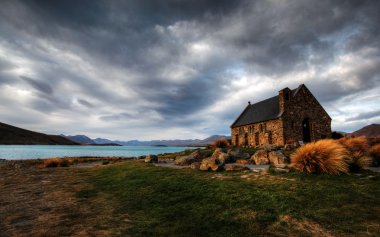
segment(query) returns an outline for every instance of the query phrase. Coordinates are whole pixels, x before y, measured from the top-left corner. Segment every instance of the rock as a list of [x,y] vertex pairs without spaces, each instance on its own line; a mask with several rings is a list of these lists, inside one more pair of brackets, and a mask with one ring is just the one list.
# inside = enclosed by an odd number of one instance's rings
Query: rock
[[269,161],[267,153],[265,150],[258,150],[253,156],[252,154],[251,160],[255,162],[256,165],[265,165],[269,164]]
[[295,149],[294,145],[290,144],[286,144],[284,147],[285,152],[286,151],[290,151],[294,149]]
[[226,153],[225,153],[219,148],[217,148],[212,155],[211,158],[218,160],[218,163],[220,163],[224,165],[225,163],[230,161],[230,156]]
[[200,162],[193,162],[190,166],[191,169],[195,170],[199,170],[200,168]]
[[197,150],[193,152],[188,156],[191,157],[196,161],[201,161],[202,157],[203,158],[199,150]]
[[224,163],[223,163],[218,159],[211,157],[209,158],[207,158],[203,159],[200,165],[199,169],[203,171],[213,170],[212,171],[222,170],[224,166]]
[[235,161],[237,162],[235,163],[240,164],[249,164],[249,161],[247,160],[240,159]]
[[281,164],[288,164],[289,162],[288,158],[280,151],[271,151],[273,152],[269,152],[268,156],[270,164],[276,165]]
[[227,165],[224,167],[226,171],[239,171],[248,169],[247,167],[240,165]]
[[158,157],[155,155],[147,155],[145,158],[145,162],[148,163],[158,163]]
[[233,162],[239,159],[249,159],[250,157],[250,155],[248,153],[244,153],[242,152],[238,149],[229,149],[227,153],[229,155],[231,162]]
[[191,156],[179,156],[177,157],[176,157],[175,161],[175,165],[184,166],[189,165],[195,161],[195,159]]
[[275,171],[277,173],[289,173],[290,170],[289,169],[281,168],[274,168],[273,171]]
[[263,145],[262,148],[267,152],[269,152],[275,150],[275,147],[272,145],[267,143]]

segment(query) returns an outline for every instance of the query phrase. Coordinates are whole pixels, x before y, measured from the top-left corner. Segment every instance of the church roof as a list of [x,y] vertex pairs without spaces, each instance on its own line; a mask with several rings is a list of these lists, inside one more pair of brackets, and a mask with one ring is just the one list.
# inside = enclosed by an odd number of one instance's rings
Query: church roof
[[[234,127],[261,122],[269,120],[275,119],[281,116],[279,104],[279,97],[278,95],[253,104],[249,104],[231,126],[231,128]],[[291,91],[293,97],[298,91],[299,87]]]

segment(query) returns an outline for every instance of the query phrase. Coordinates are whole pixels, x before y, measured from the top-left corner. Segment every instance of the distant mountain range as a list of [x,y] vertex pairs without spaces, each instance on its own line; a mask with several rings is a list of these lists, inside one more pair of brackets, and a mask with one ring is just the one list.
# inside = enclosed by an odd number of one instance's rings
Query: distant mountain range
[[353,137],[351,136],[357,137],[362,136],[374,138],[376,137],[380,137],[380,124],[372,124],[367,126],[366,126],[356,131],[351,133],[352,134],[348,134],[348,136]]
[[79,145],[78,143],[58,135],[49,135],[41,133],[35,132],[20,128],[0,122],[0,144],[7,145]]
[[178,139],[174,140],[158,140],[144,141],[134,140],[126,141],[112,140],[101,138],[92,139],[84,135],[80,135],[70,136],[60,135],[75,142],[91,144],[91,143],[98,144],[117,144],[125,146],[204,146],[215,141],[216,140],[221,138],[230,139],[229,136],[218,135],[214,135],[209,137],[205,139],[192,139],[182,140]]
[[[7,145],[113,145],[136,146],[204,146],[211,143],[220,138],[230,139],[230,136],[216,135],[211,136],[205,139],[192,139],[182,140],[178,139],[174,140],[158,140],[144,141],[134,140],[126,141],[112,140],[101,138],[92,139],[84,135],[67,136],[62,134],[60,135],[49,135],[28,130],[20,128],[0,122],[0,144]],[[380,124],[371,124],[345,136],[353,136],[380,137]]]

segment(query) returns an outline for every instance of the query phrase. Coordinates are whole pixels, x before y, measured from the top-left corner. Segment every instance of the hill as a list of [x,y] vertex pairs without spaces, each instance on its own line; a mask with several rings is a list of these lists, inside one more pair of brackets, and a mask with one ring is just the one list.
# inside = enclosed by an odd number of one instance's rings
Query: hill
[[143,141],[135,140],[125,141],[111,140],[102,138],[98,138],[92,140],[97,144],[110,143],[114,143],[126,146],[157,146],[161,145],[166,146],[204,146],[216,140],[221,138],[230,139],[230,137],[228,136],[218,135],[214,135],[204,139],[192,139],[182,140],[178,139],[172,140],[159,140]]
[[90,144],[97,143],[95,142],[90,138],[84,135],[76,135],[72,136],[68,135],[68,136],[61,134],[60,136],[64,137],[70,140],[78,143],[86,144]]
[[350,137],[354,136],[355,137],[362,136],[374,138],[376,137],[380,137],[380,124],[373,124],[366,126],[354,132],[349,135]]
[[78,145],[78,143],[72,141],[60,136],[56,135],[49,135],[28,130],[20,128],[0,122],[0,144],[5,145]]

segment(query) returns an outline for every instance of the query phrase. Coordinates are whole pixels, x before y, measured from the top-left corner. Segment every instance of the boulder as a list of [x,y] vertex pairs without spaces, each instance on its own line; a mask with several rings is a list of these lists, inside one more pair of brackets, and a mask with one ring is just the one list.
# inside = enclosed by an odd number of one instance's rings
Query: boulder
[[207,158],[203,159],[200,165],[199,169],[203,171],[213,170],[212,171],[222,170],[224,166],[224,163],[223,163],[218,159],[211,157],[209,158]]
[[235,165],[229,164],[231,165],[226,165],[225,168],[226,171],[239,171],[248,169],[247,167],[240,165]]
[[269,152],[268,156],[270,164],[276,165],[283,164],[288,164],[289,162],[288,158],[280,151],[271,151],[273,152]]
[[200,161],[202,158],[202,156],[199,150],[197,150],[193,152],[187,157],[190,157],[194,159],[196,161]]
[[286,151],[290,151],[296,148],[294,146],[293,144],[287,144],[284,146],[284,150]]
[[275,146],[272,145],[267,143],[263,145],[262,148],[267,152],[269,152],[275,150]]
[[265,150],[258,150],[253,156],[252,154],[251,160],[255,162],[256,165],[265,165],[269,164],[269,161],[267,153]]
[[238,149],[229,149],[227,153],[229,155],[231,162],[234,162],[235,160],[242,159],[249,159],[250,157],[251,156],[247,153],[244,153],[242,152]]
[[192,152],[190,155],[186,156],[177,156],[175,160],[175,165],[184,166],[189,165],[194,162],[196,161],[200,161],[202,157],[202,156],[199,150]]
[[175,165],[182,166],[190,165],[191,163],[195,161],[193,157],[189,156],[180,156],[176,157],[175,161]]
[[195,170],[199,170],[200,168],[200,162],[193,162],[190,166],[191,169]]
[[145,162],[148,163],[158,163],[158,157],[155,155],[147,155],[145,158]]
[[224,165],[226,162],[230,162],[230,156],[226,153],[225,153],[221,150],[223,149],[217,148],[212,155],[211,158],[218,160],[218,164],[219,163]]
[[274,168],[273,171],[277,173],[288,173],[291,171],[289,169],[283,168]]
[[237,162],[235,163],[240,164],[249,164],[249,161],[244,159],[240,159],[235,161]]

